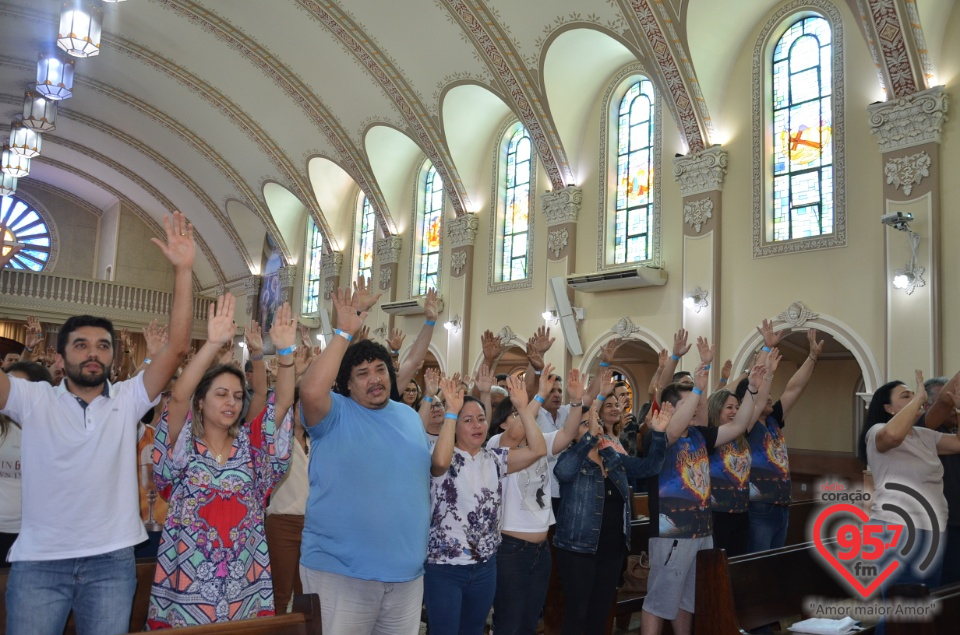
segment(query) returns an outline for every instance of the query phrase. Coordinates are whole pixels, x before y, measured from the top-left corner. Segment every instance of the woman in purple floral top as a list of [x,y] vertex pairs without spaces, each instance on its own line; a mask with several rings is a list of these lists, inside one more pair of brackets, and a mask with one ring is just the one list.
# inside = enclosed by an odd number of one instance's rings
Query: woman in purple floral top
[[536,423],[535,415],[540,406],[539,400],[529,402],[523,382],[512,377],[507,379],[510,396],[524,426],[527,445],[523,447],[487,449],[483,447],[487,437],[488,425],[483,405],[474,397],[464,397],[462,388],[450,379],[441,379],[441,388],[446,400],[446,414],[432,458],[431,505],[431,527],[424,581],[424,594],[430,631],[443,635],[458,633],[462,635],[481,634],[494,599],[496,583],[496,553],[500,543],[500,513],[502,481],[509,473],[524,469],[546,454],[546,445],[542,433]]

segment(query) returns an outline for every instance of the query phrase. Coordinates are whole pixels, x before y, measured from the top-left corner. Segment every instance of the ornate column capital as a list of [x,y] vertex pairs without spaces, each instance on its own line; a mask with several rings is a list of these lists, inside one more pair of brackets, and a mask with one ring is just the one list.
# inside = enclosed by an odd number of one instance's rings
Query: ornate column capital
[[399,263],[400,259],[402,240],[400,236],[388,236],[381,240],[375,242],[374,246],[377,260],[380,265],[395,264]]
[[447,221],[447,235],[451,242],[451,249],[474,246],[479,226],[479,218],[474,214],[466,214]]
[[338,251],[333,251],[322,258],[321,271],[321,278],[335,278],[339,277],[340,272],[343,262],[343,253]]
[[680,186],[682,197],[690,196],[711,191],[721,191],[728,162],[728,153],[717,144],[709,148],[674,158],[674,177]]
[[297,268],[296,265],[289,265],[289,264],[279,270],[279,276],[281,287],[290,287],[294,286],[297,272]]
[[242,288],[244,295],[254,295],[258,293],[261,285],[261,277],[258,275],[252,275],[242,280]]
[[932,142],[940,143],[948,105],[947,94],[943,86],[937,86],[905,97],[869,105],[871,132],[877,136],[882,153]]
[[576,223],[583,198],[582,189],[572,185],[542,194],[541,199],[542,211],[548,228],[568,223]]

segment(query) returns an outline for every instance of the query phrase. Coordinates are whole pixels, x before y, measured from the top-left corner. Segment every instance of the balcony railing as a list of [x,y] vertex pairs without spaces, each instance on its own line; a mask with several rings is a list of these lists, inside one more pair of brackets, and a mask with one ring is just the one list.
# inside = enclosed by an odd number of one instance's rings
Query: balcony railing
[[[22,318],[26,315],[42,315],[48,317],[66,317],[79,314],[92,314],[123,323],[144,324],[155,318],[163,320],[169,316],[173,293],[130,286],[108,281],[67,277],[16,270],[2,269],[0,273],[0,311],[9,316]],[[211,299],[197,296],[193,304],[194,330],[201,329],[205,331],[205,324]]]

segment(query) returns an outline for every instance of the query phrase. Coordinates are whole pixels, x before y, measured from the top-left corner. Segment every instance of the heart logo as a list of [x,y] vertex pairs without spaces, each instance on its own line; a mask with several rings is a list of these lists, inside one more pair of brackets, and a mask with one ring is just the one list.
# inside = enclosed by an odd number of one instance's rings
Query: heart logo
[[863,599],[867,599],[874,594],[881,584],[894,573],[900,565],[899,561],[894,560],[881,572],[877,576],[867,587],[849,571],[823,543],[822,532],[822,526],[829,517],[836,513],[845,512],[855,515],[863,523],[869,520],[868,515],[860,508],[854,505],[841,503],[832,505],[822,511],[816,520],[813,528],[815,547],[820,554]]

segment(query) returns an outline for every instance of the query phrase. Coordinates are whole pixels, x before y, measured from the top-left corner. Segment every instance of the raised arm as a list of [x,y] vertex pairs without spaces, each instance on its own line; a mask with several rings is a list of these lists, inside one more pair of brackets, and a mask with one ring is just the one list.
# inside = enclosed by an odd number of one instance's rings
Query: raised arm
[[[266,405],[268,389],[266,365],[264,361],[261,325],[252,318],[245,333],[245,339],[252,368],[251,381],[252,395],[247,412],[247,420],[251,421],[256,418]],[[275,350],[283,348],[274,341]],[[282,420],[282,417],[276,417],[277,420]],[[275,324],[278,318],[274,316]]]
[[[554,439],[553,448],[553,454],[558,454],[567,448],[576,438],[582,414],[581,408],[572,406],[563,428],[560,429]],[[583,402],[584,381],[585,377],[577,369],[573,368],[568,373],[565,386],[571,403]],[[538,394],[543,400],[549,394],[556,382],[554,378],[542,373]],[[533,415],[536,416],[536,408]]]
[[651,378],[648,388],[648,401],[658,401],[658,394],[662,376],[666,366],[667,361],[670,356],[670,352],[666,349],[661,349],[661,350],[658,356],[658,366]]
[[[699,352],[702,367],[705,371],[709,371],[715,355],[715,346],[711,347],[707,339],[703,337],[698,337],[697,342],[698,354]],[[705,386],[699,396],[700,402],[695,414],[694,425],[703,426],[708,425],[708,392]]]
[[927,428],[935,430],[941,426],[944,422],[954,411],[960,403],[957,396],[960,396],[960,372],[957,372],[941,389],[937,399],[927,410],[924,419],[924,424]]
[[429,431],[429,426],[433,404],[438,397],[439,384],[440,380],[440,373],[438,369],[431,367],[424,372],[424,391],[418,411],[425,430]]
[[398,389],[407,385],[421,366],[426,356],[439,314],[439,306],[436,289],[429,288],[426,293],[424,301],[425,322],[404,361],[397,372]]
[[158,246],[174,268],[174,287],[167,344],[157,355],[144,372],[143,381],[148,396],[152,401],[165,389],[190,347],[194,295],[193,290],[192,271],[195,255],[195,245],[193,235],[193,227],[181,212],[175,211],[171,217],[164,217],[166,243],[156,238],[151,238],[152,242]]
[[357,310],[351,303],[349,289],[337,289],[332,296],[338,327],[332,340],[324,349],[316,361],[310,365],[302,377],[300,388],[302,418],[308,427],[315,425],[329,413],[331,403],[330,392],[336,380],[343,357],[354,334],[359,331],[367,315],[366,311]]
[[720,446],[733,440],[746,432],[755,422],[757,418],[753,416],[755,404],[766,403],[773,377],[773,372],[768,373],[768,367],[757,365],[752,370],[749,376],[748,390],[744,395],[743,402],[734,419],[728,424],[719,426],[715,445]]
[[152,361],[155,356],[157,356],[167,343],[167,332],[166,327],[160,325],[155,318],[143,329],[142,333],[145,343],[145,357],[135,372],[143,372]]
[[732,370],[732,361],[728,359],[724,363],[721,370],[720,376],[714,390],[717,391],[728,387],[728,383]]
[[387,346],[389,350],[396,369],[399,369],[399,357],[402,346],[405,339],[405,334],[398,329],[394,328],[386,340]]
[[801,366],[791,378],[780,398],[780,402],[785,416],[802,394],[812,376],[818,358],[823,348],[824,342],[816,340],[817,333],[815,329],[810,329],[806,332],[809,345],[809,353]]
[[700,402],[700,397],[707,384],[709,372],[699,365],[694,373],[694,390],[688,391],[677,404],[673,415],[665,432],[668,446],[673,444],[682,436],[693,420],[695,412]]
[[495,381],[495,377],[489,367],[484,364],[482,364],[475,374],[473,380],[474,383],[472,392],[477,395],[484,407],[486,413],[492,413],[491,396],[491,388]]
[[43,353],[44,340],[42,328],[39,319],[35,316],[28,316],[26,322],[26,332],[24,348],[19,361],[37,361]]
[[294,401],[295,373],[294,353],[296,349],[297,331],[297,318],[293,315],[289,303],[285,302],[277,309],[270,331],[271,339],[277,349],[278,365],[277,380],[275,386],[275,421],[282,421]]
[[431,472],[432,476],[439,477],[446,473],[452,461],[454,451],[457,420],[464,403],[464,394],[458,383],[452,379],[442,378],[440,384],[446,403],[446,410],[440,433],[432,455]]
[[876,436],[876,444],[879,452],[884,453],[900,446],[913,427],[920,415],[922,407],[927,399],[922,373],[918,368],[916,372],[917,387],[913,398],[880,429]]
[[779,363],[782,359],[778,349],[774,347],[769,352],[764,354],[764,360],[763,364],[755,364],[755,366],[764,366],[765,370],[765,378],[769,377],[769,381],[764,381],[760,389],[763,394],[754,394],[754,403],[752,409],[752,415],[746,429],[747,434],[751,432],[754,426],[759,419],[766,405],[772,386],[772,382],[774,375]]
[[671,382],[681,358],[689,351],[692,345],[688,343],[689,334],[686,330],[681,328],[674,336],[674,342],[671,355],[666,361],[661,377],[662,382],[667,385]]
[[502,344],[499,337],[495,335],[489,330],[485,330],[481,337],[481,343],[484,362],[492,370],[496,368],[496,363],[502,352]]
[[536,375],[543,371],[545,360],[545,353],[550,349],[554,342],[555,338],[550,337],[550,328],[542,326],[537,329],[535,334],[528,340],[526,353],[529,362],[525,380],[527,394],[529,399],[536,393],[537,387]]
[[[507,376],[507,388],[513,405],[517,410],[524,428],[526,447],[511,449],[508,454],[507,459],[508,474],[524,469],[546,455],[547,450],[544,437],[536,421],[536,411],[529,408],[524,382],[514,376]],[[552,373],[553,367],[547,364],[544,374]]]
[[168,434],[167,443],[168,447],[174,447],[185,422],[190,408],[194,391],[204,375],[216,358],[224,342],[231,340],[236,330],[236,326],[233,320],[235,300],[231,293],[227,293],[218,298],[215,304],[211,304],[208,317],[207,330],[208,339],[185,368],[175,383],[168,404]]
[[616,351],[623,343],[623,338],[614,338],[607,341],[600,350],[599,360],[600,372],[595,373],[584,395],[584,405],[591,405],[596,395],[600,393],[600,387],[601,376],[604,370],[610,367],[614,360]]

